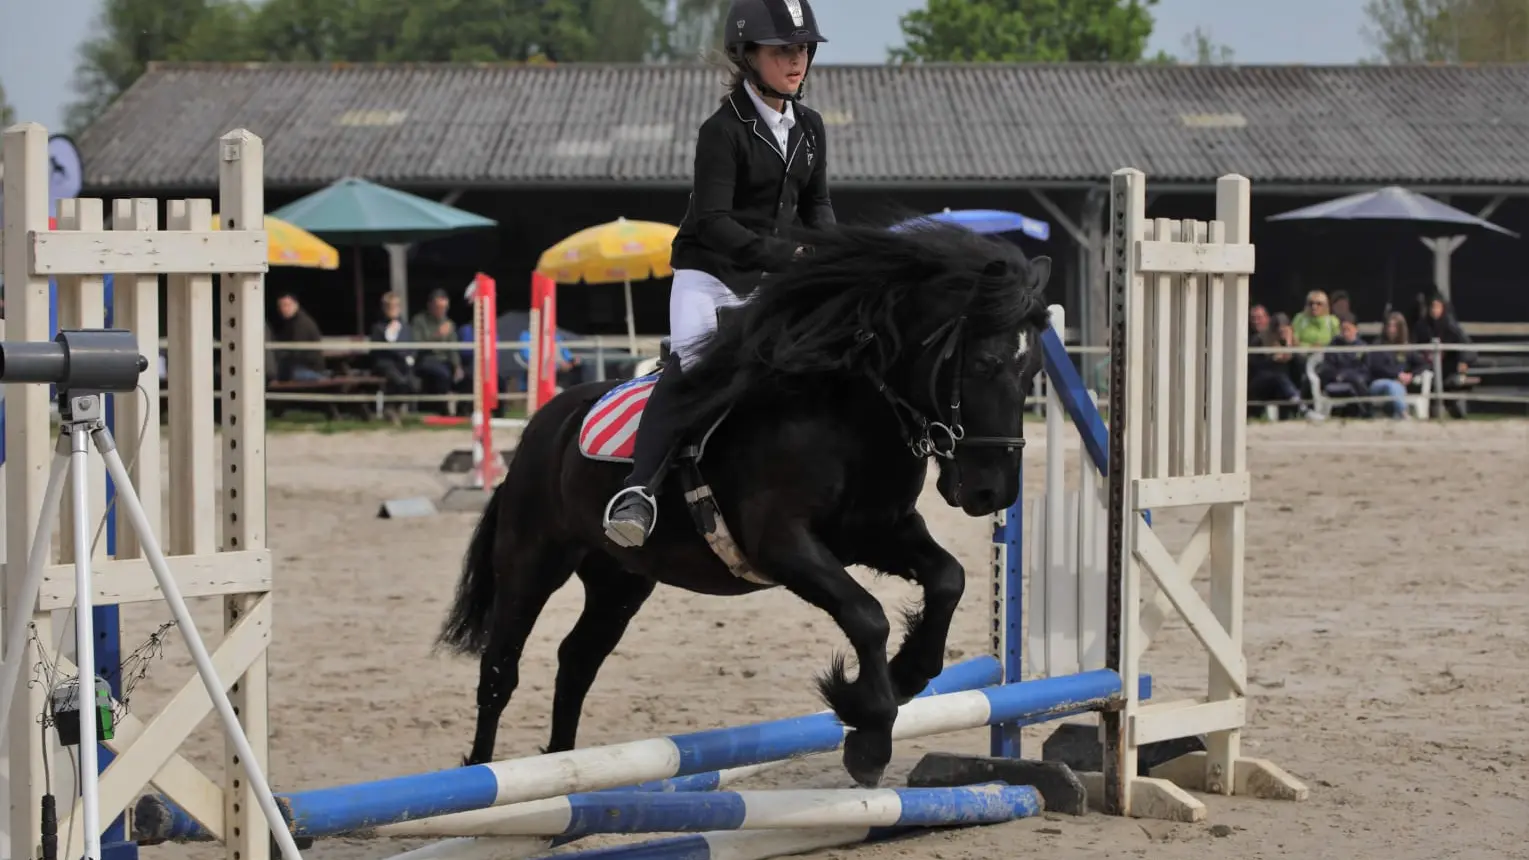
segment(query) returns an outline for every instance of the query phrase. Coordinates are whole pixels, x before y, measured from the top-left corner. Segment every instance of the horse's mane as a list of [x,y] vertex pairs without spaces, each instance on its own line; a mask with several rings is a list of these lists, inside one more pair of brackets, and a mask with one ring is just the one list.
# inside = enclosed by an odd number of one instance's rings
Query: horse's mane
[[798,237],[813,251],[766,280],[726,323],[700,342],[675,394],[677,413],[697,417],[715,415],[761,383],[793,377],[871,372],[883,377],[907,349],[919,349],[917,339],[964,314],[968,336],[982,337],[1018,328],[1027,318],[1044,325],[1045,305],[1042,290],[1032,284],[1030,265],[1014,244],[941,222],[927,221],[896,230],[878,226],[838,225]]

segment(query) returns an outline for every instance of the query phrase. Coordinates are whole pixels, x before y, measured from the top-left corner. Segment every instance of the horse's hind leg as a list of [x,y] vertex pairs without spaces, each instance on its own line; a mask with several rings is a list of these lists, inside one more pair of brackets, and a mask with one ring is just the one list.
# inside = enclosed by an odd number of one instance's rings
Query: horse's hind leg
[[843,631],[855,650],[860,669],[853,683],[846,678],[843,660],[838,658],[819,682],[821,694],[840,720],[853,730],[845,738],[843,760],[846,770],[861,786],[877,786],[892,755],[892,729],[897,713],[886,657],[886,644],[890,628],[879,601],[864,589],[809,531],[805,524],[796,523],[764,532],[752,544],[758,548],[753,559],[759,570],[798,596],[828,613]]
[[540,540],[532,540],[529,545],[514,541],[501,542],[495,565],[507,573],[499,578],[494,600],[492,629],[488,643],[481,656],[477,701],[477,722],[472,749],[464,765],[492,762],[500,718],[518,684],[518,669],[524,647],[538,617],[551,595],[564,585],[572,574],[576,555],[565,547]]
[[561,752],[574,748],[583,702],[605,659],[613,652],[631,621],[655,587],[651,580],[628,573],[611,557],[599,551],[590,551],[579,565],[577,573],[586,588],[584,608],[578,620],[559,647],[550,742],[545,752]]
[[904,703],[916,695],[943,669],[944,653],[951,623],[964,591],[965,572],[961,564],[932,538],[922,517],[915,513],[902,521],[890,534],[878,534],[877,540],[868,543],[868,554],[861,560],[875,569],[915,581],[923,590],[923,606],[905,612],[907,623],[903,643],[888,665],[897,702]]

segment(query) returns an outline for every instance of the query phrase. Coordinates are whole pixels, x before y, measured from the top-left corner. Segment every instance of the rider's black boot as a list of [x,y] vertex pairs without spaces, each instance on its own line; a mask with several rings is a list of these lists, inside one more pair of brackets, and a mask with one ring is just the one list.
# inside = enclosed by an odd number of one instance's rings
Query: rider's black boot
[[634,446],[634,462],[623,488],[608,503],[604,519],[605,533],[610,540],[622,547],[641,547],[651,532],[656,521],[657,507],[655,492],[660,484],[683,423],[672,407],[673,393],[681,372],[678,356],[670,355],[643,409]]

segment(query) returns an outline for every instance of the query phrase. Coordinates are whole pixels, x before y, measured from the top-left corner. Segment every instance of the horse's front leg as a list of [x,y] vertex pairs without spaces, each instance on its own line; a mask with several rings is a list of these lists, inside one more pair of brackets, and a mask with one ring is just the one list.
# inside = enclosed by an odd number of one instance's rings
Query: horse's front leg
[[869,542],[863,563],[876,569],[915,581],[923,590],[923,605],[905,610],[906,624],[903,642],[889,664],[889,672],[896,700],[900,703],[910,700],[942,671],[947,639],[952,621],[964,591],[965,571],[961,564],[932,537],[923,518],[916,512],[901,520],[889,533],[879,534],[877,540]]
[[892,755],[892,730],[898,710],[885,653],[890,626],[878,600],[850,576],[845,568],[811,531],[807,523],[796,520],[772,524],[760,532],[752,559],[759,570],[801,598],[828,613],[845,634],[858,659],[858,674],[854,681],[847,680],[843,660],[837,658],[818,684],[825,700],[841,721],[851,729],[844,742],[843,765],[860,786],[877,786]]

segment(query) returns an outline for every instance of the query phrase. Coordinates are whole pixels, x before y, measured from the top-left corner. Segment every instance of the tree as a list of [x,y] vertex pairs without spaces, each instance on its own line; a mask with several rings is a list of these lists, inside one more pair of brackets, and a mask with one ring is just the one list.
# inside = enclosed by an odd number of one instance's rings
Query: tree
[[984,62],[1034,62],[1141,61],[1154,22],[1149,10],[1159,0],[928,0],[927,7],[904,14],[900,21],[906,44],[889,52],[895,62],[971,61]]
[[1529,59],[1529,5],[1520,0],[1368,0],[1365,11],[1371,25],[1366,34],[1382,60],[1390,63],[1521,62]]
[[1385,60],[1392,63],[1447,62],[1456,54],[1450,18],[1454,7],[1459,5],[1458,0],[1368,0],[1364,11],[1372,26],[1367,35]]
[[165,58],[193,31],[216,0],[105,0],[96,24],[97,33],[80,46],[72,87],[79,98],[66,109],[65,127],[76,134],[87,125],[143,72],[148,62]]
[[3,83],[0,83],[0,130],[16,123],[15,113],[6,96]]
[[593,44],[593,52],[603,62],[645,62],[660,55],[665,43],[664,32],[667,26],[664,3],[659,0],[590,0],[589,28]]
[[1521,0],[1467,0],[1458,16],[1459,26],[1460,62],[1529,62],[1529,4]]
[[1230,46],[1212,41],[1212,36],[1197,25],[1194,30],[1184,36],[1181,43],[1187,53],[1186,62],[1199,65],[1230,64],[1234,62],[1235,53]]
[[723,41],[723,20],[730,5],[730,0],[675,0],[664,19],[665,32],[656,58],[669,61],[692,62],[702,59],[708,52],[721,49]]
[[513,0],[133,0],[106,0],[94,34],[80,49],[74,84],[79,99],[68,108],[67,127],[78,133],[155,61],[362,62],[624,61],[639,62],[699,51],[718,34],[727,0]]
[[173,61],[243,61],[252,59],[257,55],[249,43],[249,28],[256,11],[242,0],[235,0],[209,6],[179,42],[168,47],[162,59]]

